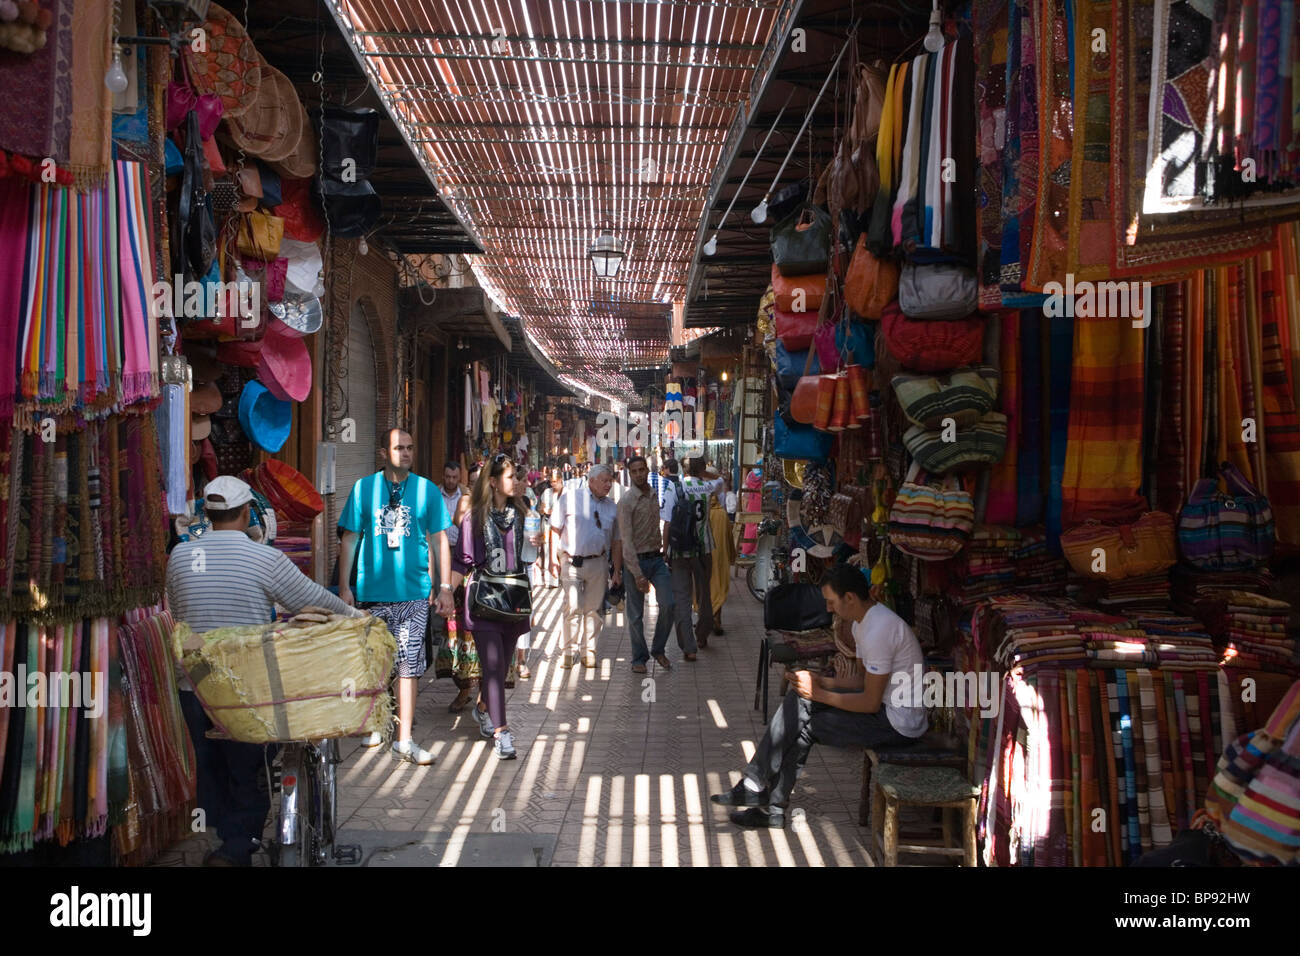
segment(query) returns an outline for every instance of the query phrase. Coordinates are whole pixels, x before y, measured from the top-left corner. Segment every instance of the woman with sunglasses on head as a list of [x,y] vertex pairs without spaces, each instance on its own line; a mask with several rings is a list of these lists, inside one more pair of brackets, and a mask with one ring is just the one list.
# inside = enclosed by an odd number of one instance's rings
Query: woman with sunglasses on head
[[526,510],[522,482],[515,481],[515,466],[506,454],[498,454],[483,468],[471,492],[469,510],[462,518],[458,546],[453,557],[453,582],[465,581],[466,597],[460,613],[460,627],[473,634],[481,670],[479,705],[473,709],[483,737],[494,742],[495,754],[501,759],[514,759],[516,755],[505,712],[506,677],[519,636],[530,628],[530,620],[500,621],[476,615],[471,595],[475,575],[521,574],[526,588],[527,576],[521,555],[525,537],[524,525]]

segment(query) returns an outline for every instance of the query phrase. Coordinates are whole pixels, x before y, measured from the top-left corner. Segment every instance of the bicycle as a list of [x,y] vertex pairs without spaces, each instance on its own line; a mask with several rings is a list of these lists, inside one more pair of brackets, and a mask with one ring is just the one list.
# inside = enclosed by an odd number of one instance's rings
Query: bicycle
[[319,742],[309,741],[286,743],[282,749],[279,770],[271,790],[279,795],[273,840],[265,844],[274,866],[281,867],[325,866],[332,858],[335,863],[355,865],[361,862],[360,845],[337,845],[337,767],[341,760],[336,739],[330,738]]

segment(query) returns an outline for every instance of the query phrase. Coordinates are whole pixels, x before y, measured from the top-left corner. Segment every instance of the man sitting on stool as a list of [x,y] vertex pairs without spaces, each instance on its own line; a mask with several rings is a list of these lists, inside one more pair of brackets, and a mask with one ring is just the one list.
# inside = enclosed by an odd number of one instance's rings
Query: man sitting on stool
[[911,677],[915,666],[924,664],[923,652],[909,625],[887,607],[873,600],[869,582],[858,569],[843,564],[831,568],[821,588],[829,611],[851,621],[857,655],[866,669],[854,685],[847,681],[837,684],[835,678],[797,671],[784,675],[791,687],[739,782],[731,791],[710,797],[717,804],[748,808],[731,814],[732,821],[743,827],[784,827],[786,808],[799,770],[803,767],[814,742],[837,747],[873,748],[904,745],[924,735],[928,725],[924,706],[902,706],[890,700],[891,676],[899,671]]

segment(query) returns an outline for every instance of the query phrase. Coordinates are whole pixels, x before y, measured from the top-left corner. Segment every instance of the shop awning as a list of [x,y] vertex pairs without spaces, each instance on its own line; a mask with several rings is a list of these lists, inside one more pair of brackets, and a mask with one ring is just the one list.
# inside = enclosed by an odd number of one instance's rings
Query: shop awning
[[403,332],[427,330],[436,330],[445,340],[469,339],[476,352],[474,359],[511,351],[513,343],[497,309],[481,288],[475,287],[441,289],[421,288],[404,288],[400,294],[399,328]]

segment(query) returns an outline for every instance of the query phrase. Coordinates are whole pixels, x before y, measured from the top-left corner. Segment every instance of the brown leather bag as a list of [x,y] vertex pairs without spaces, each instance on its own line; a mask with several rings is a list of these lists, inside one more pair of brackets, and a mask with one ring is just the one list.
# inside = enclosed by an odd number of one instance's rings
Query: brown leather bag
[[862,234],[859,238],[844,281],[844,299],[851,309],[861,317],[871,319],[881,319],[884,310],[897,296],[900,273],[898,267],[892,260],[880,259],[873,255],[866,246],[866,235]]
[[[792,276],[782,276],[776,265],[772,265],[772,285],[776,299],[776,308],[786,312],[814,312],[820,309],[826,292],[827,278],[824,273]],[[797,302],[796,297],[802,292],[802,302]],[[800,309],[796,310],[795,305],[801,305]]]

